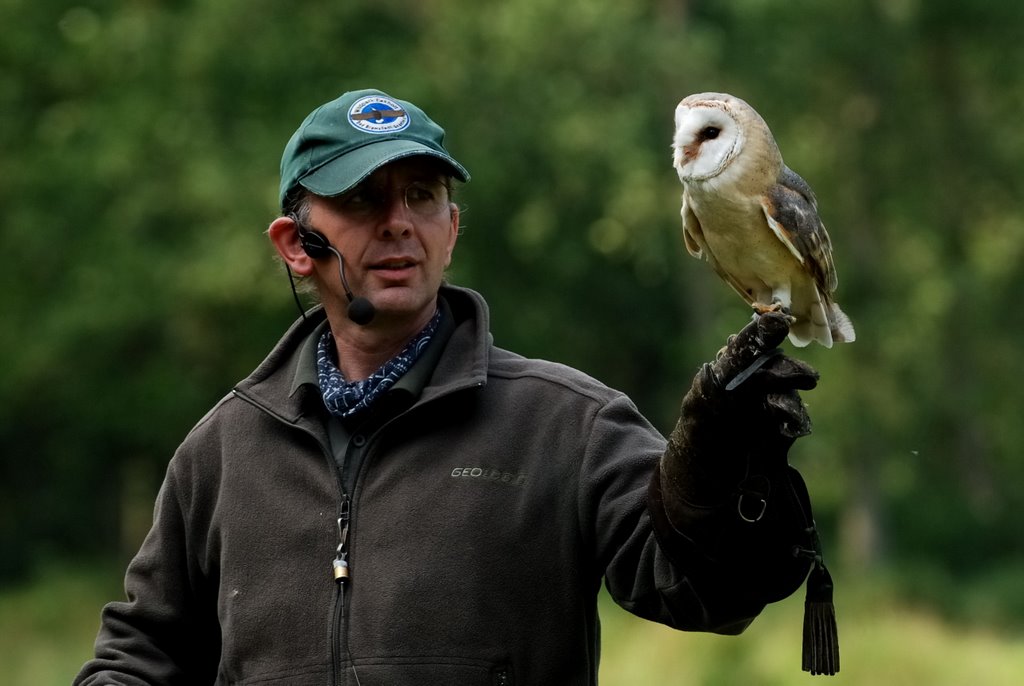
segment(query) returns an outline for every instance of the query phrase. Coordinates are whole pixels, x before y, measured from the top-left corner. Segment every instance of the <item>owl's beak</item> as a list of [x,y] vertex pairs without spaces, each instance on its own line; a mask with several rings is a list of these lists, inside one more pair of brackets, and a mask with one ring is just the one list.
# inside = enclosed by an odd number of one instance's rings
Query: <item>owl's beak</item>
[[688,161],[693,159],[697,154],[700,146],[700,142],[695,142],[688,145],[682,146],[683,156],[684,160]]

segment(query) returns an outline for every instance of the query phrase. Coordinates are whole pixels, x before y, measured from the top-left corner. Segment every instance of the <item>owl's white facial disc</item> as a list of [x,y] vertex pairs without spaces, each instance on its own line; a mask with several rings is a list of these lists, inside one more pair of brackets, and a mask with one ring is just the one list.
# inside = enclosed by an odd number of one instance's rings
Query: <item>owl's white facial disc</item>
[[673,142],[673,163],[682,182],[706,180],[720,174],[740,151],[744,143],[743,131],[728,103],[717,101],[699,101],[691,103],[681,102],[675,112],[675,132]]

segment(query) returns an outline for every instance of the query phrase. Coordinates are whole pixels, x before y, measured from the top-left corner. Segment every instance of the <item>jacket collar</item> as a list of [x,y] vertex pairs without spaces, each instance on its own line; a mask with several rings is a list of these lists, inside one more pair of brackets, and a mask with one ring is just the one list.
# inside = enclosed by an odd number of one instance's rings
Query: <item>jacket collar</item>
[[[327,325],[324,310],[318,306],[296,321],[292,325],[259,366],[235,387],[233,392],[291,424],[303,424],[305,418],[319,417],[321,402],[316,388],[297,380],[304,377],[299,368],[313,363],[309,358],[307,340],[320,334]],[[469,289],[443,285],[440,292],[452,315],[454,329],[418,401],[422,403],[464,389],[485,385],[492,339],[489,330],[489,310],[481,295]]]

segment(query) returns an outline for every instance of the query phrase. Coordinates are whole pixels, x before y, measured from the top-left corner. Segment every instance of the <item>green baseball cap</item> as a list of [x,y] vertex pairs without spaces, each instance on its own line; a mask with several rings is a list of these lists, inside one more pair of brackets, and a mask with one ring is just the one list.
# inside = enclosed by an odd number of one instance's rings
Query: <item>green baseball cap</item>
[[300,186],[317,195],[330,197],[341,194],[350,189],[383,165],[402,158],[419,155],[434,157],[448,164],[454,177],[465,183],[471,178],[467,170],[452,157],[443,146],[444,131],[413,103],[393,98],[378,90],[368,89],[348,92],[318,108],[308,115],[286,145],[281,162],[280,199],[282,207],[290,194]]

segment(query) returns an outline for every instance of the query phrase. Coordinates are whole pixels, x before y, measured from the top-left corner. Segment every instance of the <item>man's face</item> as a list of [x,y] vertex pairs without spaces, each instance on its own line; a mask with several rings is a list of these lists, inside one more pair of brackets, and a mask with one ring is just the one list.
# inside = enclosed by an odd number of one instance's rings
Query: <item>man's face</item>
[[[458,208],[450,201],[441,166],[429,157],[412,157],[385,165],[357,186],[344,194],[330,198],[313,196],[311,200],[310,225],[323,233],[344,258],[349,286],[356,295],[369,298],[376,310],[375,322],[404,321],[425,324],[434,311],[436,295],[445,269],[450,263],[458,232]],[[334,259],[318,261],[315,267],[323,296],[346,300]]]

